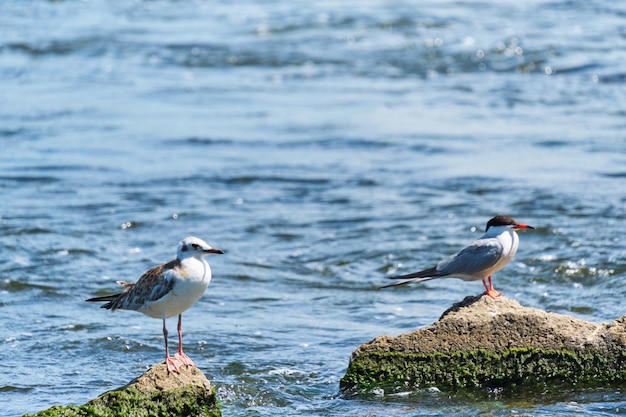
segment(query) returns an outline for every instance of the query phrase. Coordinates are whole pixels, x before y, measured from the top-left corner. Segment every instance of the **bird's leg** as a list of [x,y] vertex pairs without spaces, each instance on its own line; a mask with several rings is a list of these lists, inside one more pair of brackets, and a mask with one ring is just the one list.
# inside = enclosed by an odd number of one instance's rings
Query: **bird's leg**
[[183,364],[190,366],[195,366],[195,363],[183,352],[182,347],[182,313],[178,317],[178,337],[179,343],[177,352],[174,357],[180,361]]
[[482,280],[484,286],[486,290],[486,294],[490,297],[495,299],[497,297],[501,295],[501,293],[495,290],[493,286],[491,276],[488,276],[489,287],[485,279]]
[[165,363],[167,367],[168,373],[173,372],[179,373],[179,362],[177,358],[169,355],[168,342],[168,332],[166,326],[166,320],[163,316],[163,332],[165,344],[165,352],[166,356]]

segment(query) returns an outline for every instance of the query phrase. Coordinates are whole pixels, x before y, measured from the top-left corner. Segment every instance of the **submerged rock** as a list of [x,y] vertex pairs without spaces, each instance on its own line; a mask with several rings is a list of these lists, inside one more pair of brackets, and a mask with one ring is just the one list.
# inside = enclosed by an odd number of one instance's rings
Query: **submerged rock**
[[206,376],[197,367],[182,366],[179,374],[168,374],[165,363],[161,363],[154,366],[127,385],[112,391],[107,392],[81,406],[55,406],[34,415],[38,417],[53,417],[96,416],[100,417],[143,416],[186,416],[190,417],[201,416],[222,416],[217,404],[215,392]]
[[438,321],[427,327],[397,337],[381,336],[357,348],[352,355],[349,367],[340,384],[343,393],[353,394],[384,390],[436,387],[440,389],[479,388],[511,388],[544,384],[553,382],[592,386],[626,382],[626,316],[609,323],[596,324],[568,316],[522,306],[518,302],[502,297],[494,299],[486,296],[468,297],[445,312]]

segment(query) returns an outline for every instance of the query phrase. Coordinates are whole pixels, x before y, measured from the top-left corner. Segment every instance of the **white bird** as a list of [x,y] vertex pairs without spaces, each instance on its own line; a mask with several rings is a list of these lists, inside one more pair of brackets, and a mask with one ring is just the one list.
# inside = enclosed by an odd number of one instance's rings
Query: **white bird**
[[515,230],[524,229],[535,229],[525,224],[517,223],[513,218],[506,216],[496,216],[489,220],[486,226],[486,232],[480,237],[465,248],[441,261],[434,267],[410,274],[392,277],[388,279],[405,279],[401,282],[387,285],[380,288],[402,285],[414,282],[421,282],[437,278],[453,277],[468,281],[482,280],[487,295],[493,298],[502,295],[493,288],[491,275],[503,268],[512,260],[518,249],[519,238]]
[[[195,304],[205,291],[211,280],[211,270],[209,264],[202,258],[208,254],[224,254],[222,250],[213,248],[201,239],[194,237],[187,237],[178,243],[176,259],[162,265],[153,268],[144,273],[136,283],[116,281],[125,288],[125,292],[92,298],[85,301],[108,302],[100,307],[114,311],[117,309],[137,311],[150,317],[163,319],[163,333],[165,344],[166,365],[169,372],[178,372],[181,364],[195,366],[194,362],[182,351],[182,313]],[[168,346],[168,334],[166,326],[166,319],[178,314],[178,350],[174,356],[170,356]]]

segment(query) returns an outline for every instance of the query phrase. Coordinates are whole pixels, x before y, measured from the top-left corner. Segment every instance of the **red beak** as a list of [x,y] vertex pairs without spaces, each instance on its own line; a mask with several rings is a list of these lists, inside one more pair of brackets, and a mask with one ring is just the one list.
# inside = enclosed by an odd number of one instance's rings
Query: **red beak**
[[513,229],[517,230],[520,229],[535,229],[534,227],[524,224],[518,224],[514,226]]

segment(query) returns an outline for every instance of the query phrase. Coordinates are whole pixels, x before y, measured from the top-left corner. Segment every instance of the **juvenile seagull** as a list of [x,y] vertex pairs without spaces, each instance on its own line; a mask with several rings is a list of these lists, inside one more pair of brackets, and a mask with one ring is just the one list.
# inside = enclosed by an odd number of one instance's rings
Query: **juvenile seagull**
[[486,226],[486,232],[480,237],[465,248],[441,261],[434,267],[406,275],[390,277],[390,279],[406,279],[404,281],[387,285],[380,288],[403,285],[414,282],[421,282],[437,278],[454,277],[467,281],[482,280],[488,296],[495,298],[501,295],[493,286],[491,275],[500,270],[509,263],[517,252],[519,240],[516,230],[523,229],[535,229],[525,224],[517,223],[512,217],[504,216],[496,216],[489,220]]
[[[182,313],[195,304],[205,291],[211,280],[211,270],[209,264],[203,259],[206,254],[224,254],[222,250],[213,248],[197,237],[187,237],[178,243],[176,259],[162,265],[153,268],[144,273],[136,283],[117,281],[117,283],[125,288],[124,292],[100,297],[91,298],[85,301],[108,302],[100,307],[114,311],[117,309],[137,311],[151,317],[162,319],[165,345],[166,365],[169,372],[179,372],[180,364],[195,366],[194,362],[182,351]],[[178,350],[174,356],[170,356],[168,346],[168,332],[166,328],[166,319],[178,314]]]

